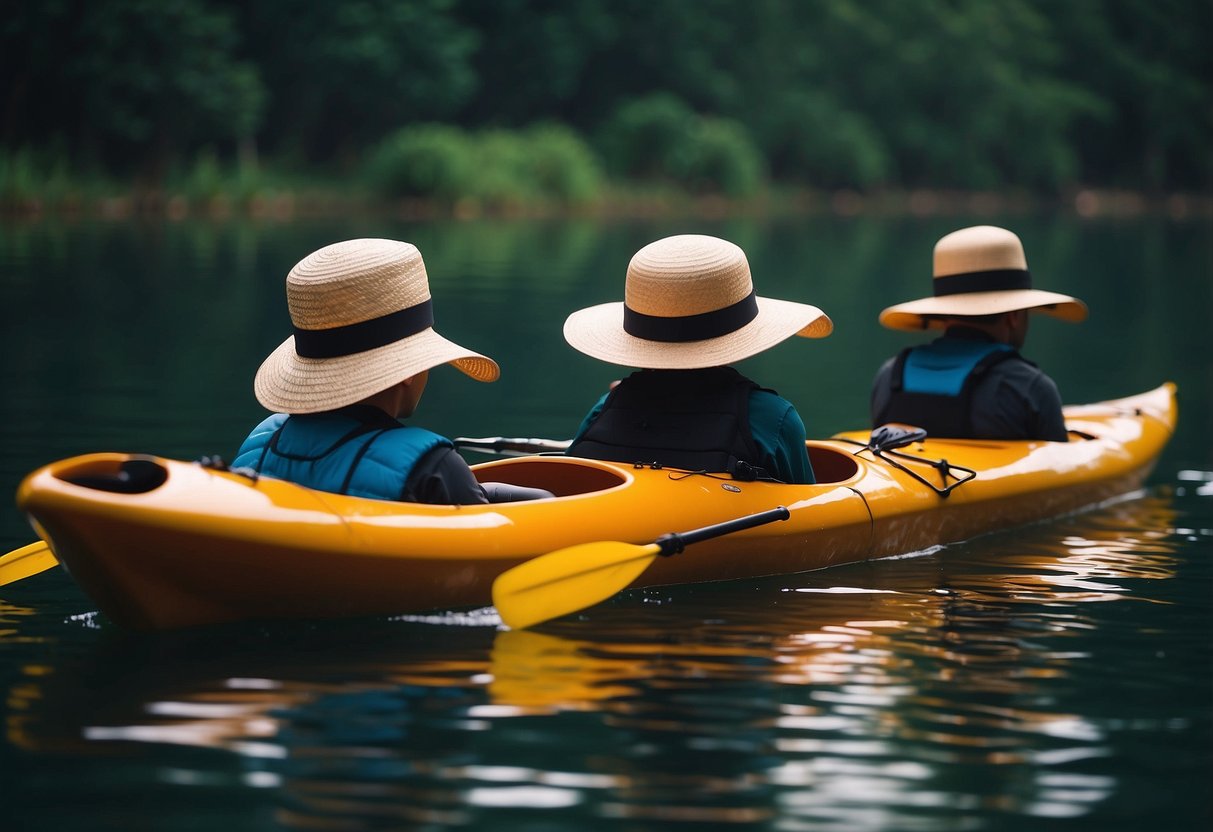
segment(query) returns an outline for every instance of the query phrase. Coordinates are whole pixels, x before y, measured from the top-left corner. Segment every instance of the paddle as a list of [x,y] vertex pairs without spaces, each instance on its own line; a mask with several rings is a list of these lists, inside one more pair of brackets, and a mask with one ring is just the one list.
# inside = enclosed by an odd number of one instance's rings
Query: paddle
[[44,541],[40,540],[7,553],[0,558],[0,586],[7,585],[47,570],[54,567],[58,562],[53,553]]
[[480,438],[458,437],[452,440],[457,447],[487,453],[499,454],[505,456],[523,456],[554,452],[563,453],[571,445],[571,440],[558,440],[535,438],[522,438],[490,437]]
[[667,556],[681,552],[685,546],[775,521],[785,520],[791,515],[787,508],[781,507],[691,531],[664,535],[651,544],[639,545],[620,542],[596,542],[580,544],[554,551],[527,561],[499,575],[492,586],[493,601],[503,621],[512,628],[521,629],[585,608],[606,599],[628,586],[660,555]]

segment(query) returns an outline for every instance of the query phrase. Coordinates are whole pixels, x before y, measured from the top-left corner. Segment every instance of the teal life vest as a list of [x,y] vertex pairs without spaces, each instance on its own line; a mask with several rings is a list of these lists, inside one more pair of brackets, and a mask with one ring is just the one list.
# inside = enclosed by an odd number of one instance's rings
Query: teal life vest
[[973,438],[972,391],[989,369],[1004,360],[1015,359],[1022,360],[1016,350],[1008,344],[984,340],[950,337],[942,337],[928,344],[905,349],[898,355],[892,371],[891,393],[882,411],[876,415],[874,423],[903,422],[926,429],[929,435],[953,438]]
[[454,447],[450,440],[425,429],[404,425],[377,408],[366,406],[351,406],[334,411],[300,415],[274,414],[258,425],[243,442],[232,464],[232,468],[249,468],[263,475],[289,481],[321,491],[387,500],[402,500],[410,473],[418,461],[430,451],[439,446]]

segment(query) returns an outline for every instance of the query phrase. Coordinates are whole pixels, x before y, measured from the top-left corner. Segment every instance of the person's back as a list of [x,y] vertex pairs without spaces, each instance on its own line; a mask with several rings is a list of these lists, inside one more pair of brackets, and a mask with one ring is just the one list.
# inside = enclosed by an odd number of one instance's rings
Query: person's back
[[685,470],[727,472],[740,479],[771,477],[784,482],[807,483],[814,482],[805,447],[805,427],[793,405],[773,391],[761,387],[729,366],[691,370],[643,370],[632,374],[599,400],[583,421],[568,451],[570,455],[609,460],[651,463]]
[[822,311],[809,305],[756,297],[744,252],[729,242],[696,234],[661,239],[636,253],[628,267],[624,303],[606,304],[574,312],[565,323],[565,339],[579,351],[611,363],[644,368],[623,380],[593,406],[575,437],[568,454],[616,461],[653,463],[684,470],[725,473],[740,479],[764,478],[793,483],[814,482],[806,448],[804,424],[791,403],[741,375],[726,364],[758,353],[794,335],[823,338],[833,327]]
[[432,304],[423,260],[414,245],[391,240],[365,239],[336,243],[312,253],[293,268],[287,278],[287,299],[295,332],[262,363],[253,386],[259,402],[274,413],[249,432],[232,465],[323,491],[389,500],[457,504],[488,502],[488,496],[450,440],[430,431],[399,421],[413,414],[423,394],[430,369],[447,362],[478,381],[496,381],[500,371],[495,361],[444,339],[433,328]]
[[380,499],[436,504],[474,504],[487,502],[486,493],[449,439],[426,429],[405,424],[366,404],[352,406],[315,414],[273,414],[255,427],[240,447],[231,467],[251,469],[261,474],[327,492]]
[[1074,297],[1033,289],[1019,237],[1005,229],[983,226],[959,230],[942,238],[934,248],[934,296],[889,307],[880,313],[880,323],[889,328],[910,331],[941,328],[945,333],[932,342],[906,349],[884,363],[874,378],[871,396],[872,427],[891,422],[902,422],[924,428],[930,435],[953,438],[1025,439],[1067,441],[1061,398],[1053,379],[1019,354],[1027,335],[1030,311],[1042,312],[1071,322],[1085,319],[1086,307]]
[[908,348],[884,363],[875,377],[871,395],[872,426],[895,422],[911,424],[925,429],[929,435],[954,438],[978,438],[1067,440],[1059,391],[1051,378],[1009,346],[988,340],[981,331],[955,325],[942,337],[922,346]]

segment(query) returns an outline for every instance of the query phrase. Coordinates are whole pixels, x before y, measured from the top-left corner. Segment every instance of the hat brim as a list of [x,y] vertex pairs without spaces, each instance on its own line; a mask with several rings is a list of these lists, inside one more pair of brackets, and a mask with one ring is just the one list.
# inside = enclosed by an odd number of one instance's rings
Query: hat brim
[[446,339],[431,328],[393,343],[355,354],[324,359],[304,358],[297,355],[293,336],[286,339],[262,364],[255,377],[254,390],[258,401],[269,410],[294,414],[314,413],[344,407],[382,391],[405,379],[445,363],[449,364],[477,381],[488,382],[497,380],[501,371],[495,361]]
[[1071,296],[1035,289],[1016,289],[929,297],[888,307],[880,313],[879,322],[889,329],[911,331],[945,327],[944,321],[931,320],[926,316],[974,316],[991,315],[1025,309],[1049,315],[1068,322],[1081,322],[1087,318],[1087,307],[1083,302]]
[[620,302],[609,303],[578,310],[567,317],[563,330],[566,341],[581,353],[613,364],[644,369],[695,369],[726,365],[755,355],[793,336],[820,338],[829,335],[834,327],[831,320],[815,306],[787,301],[757,297],[758,315],[746,325],[725,335],[714,338],[687,342],[662,342],[632,336],[623,329],[624,304]]

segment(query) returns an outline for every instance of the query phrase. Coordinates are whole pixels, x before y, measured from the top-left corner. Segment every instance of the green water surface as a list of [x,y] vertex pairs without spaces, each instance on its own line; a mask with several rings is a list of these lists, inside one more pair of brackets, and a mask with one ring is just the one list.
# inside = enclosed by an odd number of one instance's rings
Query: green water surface
[[[812,437],[866,425],[868,384],[879,363],[915,337],[877,327],[881,307],[928,293],[933,241],[959,226],[994,221],[1022,235],[1036,286],[1081,296],[1092,315],[1082,326],[1036,317],[1025,352],[1055,377],[1068,403],[1129,395],[1171,380],[1180,384],[1180,426],[1143,494],[1091,511],[900,559],[760,580],[636,591],[534,632],[504,631],[491,610],[367,621],[246,625],[140,637],[112,627],[59,569],[0,590],[0,825],[10,829],[977,830],[1207,828],[1213,767],[1213,569],[1213,361],[1213,244],[1209,222],[1141,218],[1095,221],[1037,215],[998,217],[424,223],[355,219],[284,224],[44,223],[0,226],[0,493],[11,495],[24,473],[62,456],[100,450],[141,451],[188,459],[232,452],[263,412],[251,394],[258,363],[289,333],[282,278],[308,251],[349,236],[385,236],[417,243],[428,265],[440,332],[501,362],[502,380],[485,386],[447,367],[434,371],[415,422],[450,435],[568,437],[608,382],[626,372],[575,353],[560,336],[565,315],[579,307],[622,298],[623,273],[633,251],[662,235],[696,232],[726,236],[747,250],[759,294],[814,303],[834,318],[836,334],[822,341],[793,339],[738,367],[797,404]],[[33,533],[10,501],[0,505],[0,551],[31,541]]]

